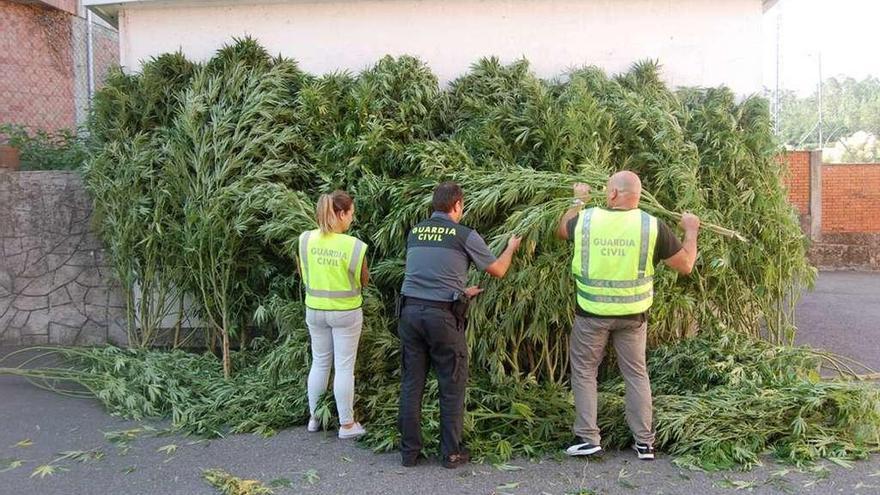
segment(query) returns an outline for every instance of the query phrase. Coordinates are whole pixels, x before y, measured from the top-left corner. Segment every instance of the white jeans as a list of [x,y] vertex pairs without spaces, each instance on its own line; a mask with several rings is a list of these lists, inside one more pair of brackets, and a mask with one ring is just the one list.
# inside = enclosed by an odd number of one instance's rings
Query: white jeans
[[327,391],[331,366],[335,368],[333,391],[337,407],[340,425],[353,422],[354,381],[354,371],[359,339],[362,330],[363,314],[360,308],[348,311],[332,311],[306,309],[306,321],[311,338],[312,362],[308,378],[308,397],[310,414],[314,416],[319,398]]

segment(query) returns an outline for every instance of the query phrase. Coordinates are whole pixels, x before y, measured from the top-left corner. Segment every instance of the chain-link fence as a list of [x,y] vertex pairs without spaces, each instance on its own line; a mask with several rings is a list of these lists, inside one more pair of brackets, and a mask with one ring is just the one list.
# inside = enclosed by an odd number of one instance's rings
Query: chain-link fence
[[91,21],[87,18],[75,17],[72,24],[71,43],[74,50],[74,71],[77,75],[74,81],[74,98],[77,123],[83,123],[90,108],[91,95],[98,89],[102,87],[108,72],[111,67],[119,64],[118,38],[117,31],[97,20]]
[[6,0],[0,0],[0,107],[0,123],[26,127],[31,130],[52,132],[64,129],[73,129],[84,123],[87,117],[92,93],[101,87],[109,68],[118,63],[118,32],[96,18],[77,16],[58,9]]

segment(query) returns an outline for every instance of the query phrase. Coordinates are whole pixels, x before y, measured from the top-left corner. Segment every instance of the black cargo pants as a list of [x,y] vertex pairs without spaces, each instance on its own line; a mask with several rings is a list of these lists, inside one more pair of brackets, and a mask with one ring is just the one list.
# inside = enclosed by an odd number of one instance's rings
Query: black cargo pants
[[441,455],[447,456],[461,452],[465,392],[468,375],[468,353],[464,324],[457,320],[451,309],[408,301],[401,311],[398,329],[401,344],[402,376],[398,424],[401,435],[400,446],[402,456],[406,458],[418,455],[422,448],[420,424],[421,418],[421,404],[429,365],[433,366],[438,377],[441,432]]

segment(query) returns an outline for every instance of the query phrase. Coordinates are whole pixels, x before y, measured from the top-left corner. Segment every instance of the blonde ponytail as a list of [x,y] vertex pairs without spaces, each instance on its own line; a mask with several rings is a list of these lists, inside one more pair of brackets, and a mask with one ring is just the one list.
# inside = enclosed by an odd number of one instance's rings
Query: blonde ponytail
[[353,204],[353,200],[348,194],[341,190],[337,190],[330,194],[322,194],[318,199],[316,211],[316,219],[321,232],[325,234],[338,231],[341,222],[340,215],[350,210]]

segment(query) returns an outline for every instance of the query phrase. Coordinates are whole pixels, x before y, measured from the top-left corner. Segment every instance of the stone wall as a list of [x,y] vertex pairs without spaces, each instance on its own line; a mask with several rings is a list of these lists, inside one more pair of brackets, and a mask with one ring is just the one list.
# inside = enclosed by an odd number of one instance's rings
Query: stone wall
[[880,271],[880,233],[822,233],[821,242],[814,242],[811,246],[809,256],[814,265],[821,269],[843,269],[863,271]]
[[31,345],[40,344],[85,345],[108,342],[125,343],[123,303],[100,240],[96,238],[91,229],[91,205],[78,174],[74,172],[16,172],[0,171],[0,290],[0,345]]

